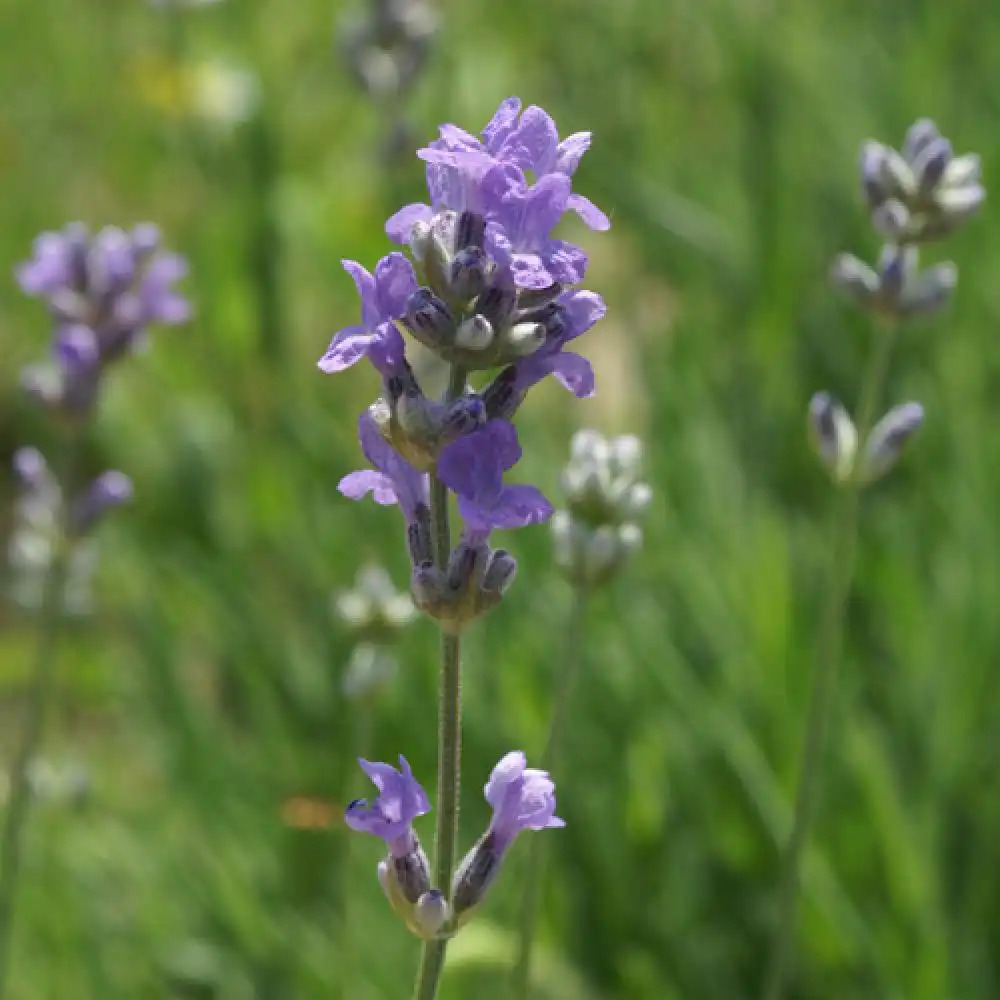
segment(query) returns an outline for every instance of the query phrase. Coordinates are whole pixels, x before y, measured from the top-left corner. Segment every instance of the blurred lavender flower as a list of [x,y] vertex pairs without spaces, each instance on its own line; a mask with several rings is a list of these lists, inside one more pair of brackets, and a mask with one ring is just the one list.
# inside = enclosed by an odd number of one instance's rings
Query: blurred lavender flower
[[624,565],[628,557],[642,545],[642,531],[637,522],[652,500],[650,486],[639,479],[642,460],[642,445],[637,437],[629,435],[608,439],[595,430],[580,430],[571,442],[571,458],[560,478],[568,507],[556,512],[551,522],[556,562],[571,582],[580,587],[596,586],[612,578]]
[[103,473],[78,497],[66,504],[62,489],[41,453],[36,449],[24,446],[14,454],[14,468],[21,488],[15,508],[15,521],[8,547],[12,597],[24,607],[37,610],[41,606],[48,572],[60,550],[67,553],[67,566],[62,605],[67,613],[82,614],[90,610],[90,584],[97,560],[97,549],[86,537],[107,512],[130,499],[132,494],[131,481],[123,473],[112,471]]
[[939,239],[953,231],[978,211],[985,198],[985,190],[981,183],[981,165],[978,155],[954,156],[950,142],[942,136],[931,119],[920,119],[909,129],[901,152],[874,141],[865,142],[860,159],[862,188],[875,228],[889,241],[895,243],[921,243]]
[[149,323],[178,324],[189,319],[190,305],[173,287],[188,272],[185,260],[177,254],[159,253],[160,235],[155,225],[143,224],[128,232],[110,226],[91,236],[83,225],[75,222],[60,233],[44,232],[35,241],[33,258],[17,268],[17,278],[24,293],[41,298],[48,304],[55,325],[53,349],[55,370],[35,367],[24,372],[25,386],[47,404],[81,416],[91,411],[96,399],[105,367],[140,345]]
[[409,594],[396,591],[389,574],[380,566],[369,564],[359,569],[353,589],[336,594],[333,607],[340,620],[358,640],[352,650],[343,674],[342,684],[345,695],[353,699],[365,699],[375,694],[387,685],[397,670],[396,657],[391,647],[397,633],[414,620],[418,613]]
[[351,71],[363,89],[374,99],[394,98],[406,93],[425,64],[439,22],[431,6],[423,0],[371,0],[365,15],[347,20],[341,32],[341,46]]
[[486,831],[462,862],[454,878],[452,904],[458,919],[467,918],[471,909],[480,903],[495,878],[506,851],[521,831],[563,827],[566,823],[555,815],[555,787],[547,772],[527,767],[526,755],[520,751],[512,751],[504,756],[494,769],[484,789],[485,798],[493,810],[493,816]]

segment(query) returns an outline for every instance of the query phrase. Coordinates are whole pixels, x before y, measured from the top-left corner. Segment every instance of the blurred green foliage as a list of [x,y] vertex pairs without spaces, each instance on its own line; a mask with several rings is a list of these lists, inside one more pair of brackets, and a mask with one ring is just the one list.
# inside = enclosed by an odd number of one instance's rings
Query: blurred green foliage
[[[341,256],[372,264],[387,248],[383,218],[422,191],[418,161],[387,162],[380,150],[389,122],[352,84],[334,49],[332,27],[348,9],[322,0],[232,0],[173,18],[136,0],[0,3],[0,273],[28,256],[33,235],[77,218],[94,225],[155,220],[191,262],[195,323],[156,336],[153,349],[116,371],[86,462],[129,471],[137,501],[104,530],[98,615],[67,630],[47,758],[85,764],[92,784],[85,803],[40,802],[33,816],[14,946],[13,998],[391,999],[408,996],[418,948],[390,914],[374,878],[377,842],[341,830],[341,804],[366,790],[353,756],[392,760],[400,751],[433,787],[436,635],[423,621],[405,635],[400,676],[371,710],[345,701],[339,679],[353,643],[329,605],[369,556],[407,576],[398,514],[338,497],[338,477],[359,464],[354,419],[377,389],[370,370],[324,378],[313,362],[358,307]],[[609,317],[587,337],[600,394],[579,405],[553,384],[538,388],[518,418],[526,455],[517,472],[551,494],[575,426],[642,433],[657,499],[646,523],[647,546],[618,585],[592,602],[559,799],[568,827],[552,837],[538,965],[538,999],[731,1000],[759,992],[775,910],[779,845],[788,827],[827,551],[830,492],[805,443],[805,403],[821,387],[853,402],[871,331],[824,283],[835,252],[877,253],[858,200],[855,154],[866,136],[897,143],[914,117],[931,115],[961,151],[982,153],[988,190],[1000,190],[1000,137],[995,62],[1000,6],[963,0],[827,0],[810,4],[762,0],[446,0],[435,51],[410,105],[418,141],[444,120],[478,129],[512,92],[551,110],[563,131],[594,130],[577,186],[613,215],[612,233],[583,238],[593,258],[587,284],[607,297]],[[948,245],[961,270],[956,303],[943,317],[906,329],[895,360],[887,401],[923,400],[929,422],[898,470],[864,502],[861,553],[820,811],[807,861],[794,997],[846,1000],[993,1000],[1000,995],[1000,572],[997,297],[999,253],[988,212]],[[503,606],[471,632],[466,648],[464,844],[475,839],[488,816],[479,789],[496,759],[514,746],[539,754],[568,592],[552,571],[544,527],[510,537],[521,571]],[[0,289],[0,461],[20,443],[51,444],[52,429],[17,390],[18,368],[47,352],[48,319],[8,278]],[[484,915],[454,942],[443,997],[503,998],[516,925],[522,857],[516,850]],[[205,59],[231,60],[259,80],[260,113],[227,130],[190,114],[190,67]],[[32,624],[7,604],[0,613],[3,752],[14,745]]]

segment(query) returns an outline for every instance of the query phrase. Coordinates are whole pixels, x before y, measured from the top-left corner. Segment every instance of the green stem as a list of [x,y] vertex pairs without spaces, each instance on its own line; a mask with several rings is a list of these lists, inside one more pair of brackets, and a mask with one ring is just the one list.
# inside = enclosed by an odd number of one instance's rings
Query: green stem
[[69,549],[62,543],[47,571],[43,595],[37,623],[37,644],[28,697],[27,718],[11,768],[9,779],[9,794],[0,841],[0,1000],[5,997],[12,933],[25,829],[32,795],[30,783],[30,766],[38,752],[44,732],[44,725],[54,690],[57,643],[69,557]]
[[[461,744],[461,659],[460,636],[442,630],[440,648],[438,727],[437,816],[433,885],[449,895],[458,834]],[[429,495],[436,566],[442,571],[446,569],[451,551],[451,537],[447,488],[433,473]],[[445,957],[446,939],[425,941],[414,996],[415,1000],[435,1000]],[[465,391],[466,373],[460,366],[452,366],[444,402],[453,401]]]
[[[822,758],[843,642],[845,613],[855,569],[861,484],[856,479],[846,483],[839,494],[833,520],[831,562],[826,590],[826,603],[819,633],[817,655],[813,672],[800,773],[795,800],[792,827],[783,854],[779,913],[763,997],[767,1000],[782,1000],[794,943],[796,916],[803,856],[819,790]],[[896,328],[880,331],[873,356],[866,369],[856,419],[859,447],[863,444],[874,422],[879,399],[887,373]]]
[[[558,762],[571,701],[571,694],[581,667],[581,640],[588,593],[584,587],[578,586],[574,590],[566,624],[566,643],[556,685],[555,700],[541,765],[543,770],[552,770]],[[533,837],[530,844],[519,926],[518,950],[512,975],[511,997],[524,999],[528,997],[533,946],[536,932],[540,889],[544,876],[546,838]]]

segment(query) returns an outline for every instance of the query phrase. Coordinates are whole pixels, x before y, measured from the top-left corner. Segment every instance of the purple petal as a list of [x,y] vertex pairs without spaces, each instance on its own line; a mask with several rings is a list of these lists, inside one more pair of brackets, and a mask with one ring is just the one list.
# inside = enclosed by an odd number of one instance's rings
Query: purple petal
[[497,110],[482,131],[482,135],[487,149],[492,153],[497,153],[508,135],[514,130],[521,107],[521,100],[516,97],[509,97],[501,102]]
[[403,207],[388,219],[385,226],[385,231],[388,237],[398,244],[408,245],[411,239],[414,226],[421,222],[429,222],[433,215],[433,211],[430,206],[420,203],[412,203]]
[[611,228],[610,220],[607,215],[582,194],[570,194],[567,204],[567,209],[574,211],[591,230],[598,231],[605,231]]
[[361,301],[361,311],[362,323],[365,328],[372,330],[384,319],[379,310],[376,283],[375,277],[358,262],[348,259],[344,259],[341,264],[351,276],[354,282]]
[[594,374],[590,362],[585,358],[572,352],[560,351],[550,354],[536,354],[515,363],[516,371],[516,388],[521,394],[549,374],[554,375],[562,385],[579,398],[586,398],[594,394]]
[[571,183],[569,178],[561,174],[548,174],[542,178],[529,189],[523,203],[521,221],[515,237],[515,245],[520,248],[529,249],[538,247],[549,235],[564,213],[569,199]]
[[359,325],[343,328],[335,334],[326,352],[317,364],[320,369],[326,373],[335,373],[350,367],[368,355],[380,338],[379,333]]
[[478,138],[467,131],[453,124],[447,123],[439,126],[439,139],[430,144],[428,148],[458,151],[468,150],[483,151],[483,145]]
[[547,112],[537,106],[531,106],[524,111],[516,128],[506,138],[498,154],[500,158],[516,164],[523,169],[532,169],[538,174],[546,174],[545,165],[554,162],[558,140],[558,133],[554,122]]
[[439,455],[437,473],[442,482],[459,495],[474,499],[477,503],[489,505],[501,494],[503,472],[518,462],[522,452],[514,425],[502,420],[493,420],[477,431],[463,436],[447,445]]
[[37,236],[33,244],[34,258],[16,267],[15,275],[22,290],[29,295],[46,295],[72,282],[72,254],[69,242],[62,234],[47,232]]
[[338,485],[339,492],[350,500],[361,500],[371,491],[374,501],[381,505],[393,505],[397,503],[397,496],[392,481],[384,474],[375,470],[366,469],[353,472],[346,475],[341,479]]
[[553,278],[562,284],[569,285],[577,284],[584,279],[588,258],[585,252],[576,245],[560,240],[550,240],[545,248],[544,255],[548,269]]
[[418,286],[413,267],[409,259],[401,252],[393,252],[380,260],[376,266],[374,278],[376,295],[375,299],[379,315],[378,321],[382,322],[391,318],[397,318],[403,314],[408,299],[416,290]]
[[366,411],[359,418],[358,424],[359,438],[365,458],[390,480],[403,513],[408,522],[413,522],[418,507],[428,503],[428,477],[415,469],[383,438],[370,414]]
[[528,289],[544,289],[552,285],[555,279],[546,266],[546,262],[540,255],[533,253],[515,253],[510,256],[509,264],[510,272],[514,281],[517,286]]
[[592,135],[590,132],[580,132],[571,135],[559,143],[555,156],[555,160],[550,169],[555,172],[559,172],[571,176],[576,170],[583,155],[590,147]]
[[377,337],[372,343],[368,352],[369,359],[382,376],[387,378],[399,372],[405,365],[405,343],[403,338],[395,324],[390,322],[380,325],[376,331]]
[[513,529],[547,521],[554,512],[552,505],[535,486],[520,484],[503,487],[488,506],[480,504],[468,497],[458,496],[458,509],[464,520],[473,528]]
[[589,290],[581,289],[562,294],[559,301],[564,310],[567,333],[565,337],[567,341],[575,338],[588,330],[606,314],[606,306],[600,295]]
[[60,366],[66,371],[75,372],[94,368],[100,360],[100,343],[97,335],[92,328],[82,324],[67,324],[58,328],[54,343],[54,354]]

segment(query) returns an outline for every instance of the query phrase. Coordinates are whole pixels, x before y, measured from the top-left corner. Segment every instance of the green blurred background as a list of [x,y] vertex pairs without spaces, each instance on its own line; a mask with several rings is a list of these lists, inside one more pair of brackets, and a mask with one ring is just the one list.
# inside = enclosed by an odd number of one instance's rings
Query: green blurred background
[[[434,786],[436,633],[421,620],[400,639],[401,673],[372,706],[346,700],[340,683],[354,640],[331,611],[331,599],[373,557],[404,587],[408,568],[396,512],[341,499],[335,483],[359,462],[354,420],[378,389],[369,368],[327,378],[314,367],[333,330],[356,319],[357,299],[339,258],[373,262],[389,249],[381,224],[402,202],[421,199],[422,164],[386,157],[387,111],[357,89],[334,42],[335,27],[364,2],[237,0],[171,14],[128,0],[2,0],[0,33],[0,466],[19,444],[52,445],[52,424],[20,394],[18,370],[48,351],[48,318],[9,277],[37,233],[79,218],[95,226],[155,220],[191,264],[192,325],[156,333],[152,350],[116,370],[85,461],[128,471],[137,500],[103,529],[95,615],[67,626],[45,761],[87,769],[88,795],[40,797],[31,819],[13,957],[14,999],[394,1000],[409,995],[419,947],[390,913],[373,875],[380,845],[339,826],[342,803],[366,792],[355,754],[391,761],[402,751],[428,787]],[[587,284],[606,296],[609,317],[586,337],[599,395],[579,404],[548,379],[520,410],[521,478],[557,497],[557,474],[575,427],[642,434],[655,497],[643,550],[620,581],[591,602],[564,767],[555,775],[567,828],[551,837],[535,997],[731,1000],[759,995],[776,908],[779,847],[789,822],[827,553],[831,491],[808,450],[803,417],[809,395],[824,387],[853,403],[871,338],[867,321],[827,290],[826,265],[835,252],[877,253],[858,195],[857,150],[867,136],[898,144],[911,120],[929,114],[960,151],[982,153],[987,189],[1000,188],[1000,6],[967,0],[545,0],[439,0],[440,33],[406,107],[418,145],[446,120],[477,130],[510,93],[551,110],[563,134],[590,128],[596,137],[575,184],[614,218],[608,235],[568,230],[592,255]],[[893,367],[887,401],[922,400],[928,424],[898,470],[865,499],[859,565],[819,812],[806,868],[794,997],[839,1000],[994,1000],[1000,996],[1000,624],[997,246],[988,210],[945,248],[961,269],[955,304],[941,316],[905,329]],[[537,526],[508,537],[521,571],[503,606],[471,630],[466,647],[464,846],[488,820],[480,788],[495,760],[514,746],[540,754],[569,591],[551,567],[548,532]],[[526,845],[519,843],[482,916],[454,942],[443,998],[504,998]],[[7,601],[0,611],[0,747],[8,761],[17,734],[32,641],[31,619]],[[257,81],[258,111],[232,125],[198,107],[199,82],[222,66],[239,67]],[[13,482],[3,473],[0,530],[8,534]]]

